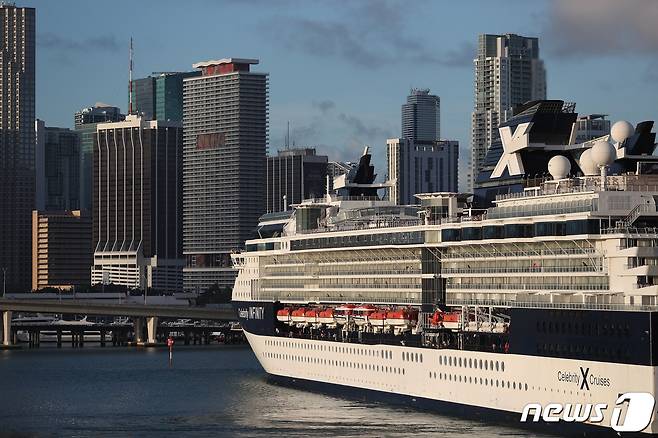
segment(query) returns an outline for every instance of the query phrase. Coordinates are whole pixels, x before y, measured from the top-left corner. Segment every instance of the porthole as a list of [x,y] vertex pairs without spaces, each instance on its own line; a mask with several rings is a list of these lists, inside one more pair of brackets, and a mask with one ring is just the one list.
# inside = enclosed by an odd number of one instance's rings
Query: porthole
[[504,373],[505,369],[505,363],[503,362],[501,362],[501,371],[503,371]]
[[488,370],[488,363],[485,359],[484,364],[485,371],[486,370]]
[[496,368],[496,371],[499,371],[499,363],[497,360],[495,364]]
[[462,358],[460,357],[458,361],[459,367],[462,367]]
[[443,359],[442,361],[443,357],[441,356],[439,356],[439,365],[443,365]]

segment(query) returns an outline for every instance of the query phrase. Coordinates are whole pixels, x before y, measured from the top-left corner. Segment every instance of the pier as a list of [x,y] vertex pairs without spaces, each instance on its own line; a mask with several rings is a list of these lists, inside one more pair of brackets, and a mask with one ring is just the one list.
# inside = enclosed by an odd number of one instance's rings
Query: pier
[[[134,345],[144,346],[161,344],[171,333],[182,339],[185,345],[194,344],[209,344],[212,333],[221,333],[228,342],[242,337],[242,333],[237,334],[231,324],[237,321],[234,309],[178,306],[94,303],[73,300],[61,301],[0,299],[0,311],[2,315],[2,344],[0,348],[14,348],[17,343],[17,329],[28,333],[27,344],[32,347],[39,346],[42,332],[47,331],[55,334],[57,346],[62,346],[64,334],[69,337],[72,346],[79,347],[84,345],[86,333],[90,331],[98,332],[100,345],[104,346],[110,342],[114,345]],[[130,317],[133,322],[124,324],[63,325],[43,323],[21,323],[12,328],[12,318],[15,312],[24,312],[44,314],[67,314],[105,317],[110,316]],[[169,322],[159,324],[160,319],[183,318],[198,321],[211,321],[205,324],[175,325]]]

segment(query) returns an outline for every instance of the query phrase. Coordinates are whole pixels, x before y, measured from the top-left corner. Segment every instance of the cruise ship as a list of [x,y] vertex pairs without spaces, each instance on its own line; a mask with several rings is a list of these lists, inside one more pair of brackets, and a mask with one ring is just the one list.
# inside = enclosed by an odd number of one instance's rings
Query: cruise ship
[[442,412],[478,414],[486,421],[496,415],[527,427],[545,426],[596,435],[658,432],[654,403],[658,368],[658,158],[653,156],[656,145],[652,121],[614,123],[610,135],[576,144],[575,106],[558,100],[531,101],[514,109],[514,115],[499,127],[500,139],[490,149],[473,193],[421,193],[417,205],[392,205],[384,195],[391,182],[377,183],[368,147],[353,170],[334,181],[334,190],[321,198],[305,200],[288,211],[263,215],[257,233],[232,260],[239,270],[233,291],[233,301],[246,337],[263,368],[270,376],[304,387],[347,392],[435,408]]

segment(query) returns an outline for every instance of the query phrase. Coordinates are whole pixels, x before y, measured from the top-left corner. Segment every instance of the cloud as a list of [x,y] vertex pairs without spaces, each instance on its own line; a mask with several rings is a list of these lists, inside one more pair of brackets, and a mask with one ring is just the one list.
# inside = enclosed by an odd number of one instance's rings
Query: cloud
[[382,140],[385,142],[386,139],[392,137],[391,131],[384,127],[374,124],[366,124],[363,120],[356,116],[352,115],[348,115],[344,113],[340,113],[338,116],[338,120],[344,124],[350,131],[355,140],[362,142],[370,141],[373,139]]
[[631,1],[609,0],[555,0],[549,3],[548,19],[543,34],[550,50],[558,56],[585,56],[631,54],[643,54],[654,55],[658,53],[658,0],[635,0]]
[[334,17],[325,16],[321,19],[289,16],[274,16],[263,24],[271,36],[271,40],[282,45],[287,49],[314,56],[340,58],[358,67],[376,68],[408,62],[416,64],[430,64],[451,67],[462,67],[470,64],[475,56],[475,45],[462,43],[457,50],[440,51],[423,39],[409,35],[408,30],[414,27],[407,22],[411,8],[420,4],[391,0],[363,0],[341,3]]
[[318,109],[323,114],[325,114],[335,108],[335,102],[331,100],[327,99],[328,100],[314,101],[312,103],[312,107]]
[[[104,35],[83,39],[76,40],[51,33],[38,34],[37,43],[38,46],[45,49],[72,52],[85,52],[91,50],[97,50],[109,52],[115,52],[120,50],[121,46],[117,41],[115,36],[111,35]],[[126,51],[128,46],[126,45]]]

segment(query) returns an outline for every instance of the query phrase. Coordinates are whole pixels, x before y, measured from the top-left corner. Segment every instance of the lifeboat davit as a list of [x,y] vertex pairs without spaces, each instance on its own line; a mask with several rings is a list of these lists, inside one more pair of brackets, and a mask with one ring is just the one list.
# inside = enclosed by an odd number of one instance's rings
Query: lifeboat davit
[[356,325],[361,326],[367,325],[369,322],[369,316],[377,310],[373,305],[366,304],[354,308],[353,311],[354,317],[354,321]]
[[318,319],[319,323],[324,324],[328,326],[331,326],[336,324],[336,322],[334,318],[334,309],[330,308],[329,308],[322,310],[319,314]]
[[301,324],[305,323],[306,319],[306,318],[305,314],[307,309],[303,307],[302,307],[292,311],[291,316],[291,320],[292,322],[297,324]]
[[277,311],[277,320],[280,322],[287,323],[291,323],[291,317],[292,309],[287,307]]
[[350,317],[353,313],[353,311],[356,306],[351,304],[346,304],[335,308],[334,313],[334,318],[337,323],[342,325],[347,323]]

